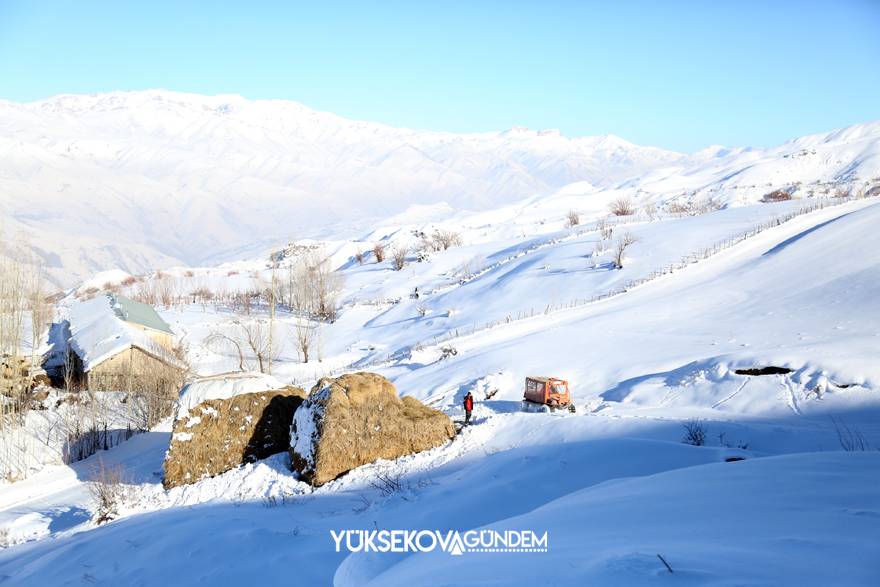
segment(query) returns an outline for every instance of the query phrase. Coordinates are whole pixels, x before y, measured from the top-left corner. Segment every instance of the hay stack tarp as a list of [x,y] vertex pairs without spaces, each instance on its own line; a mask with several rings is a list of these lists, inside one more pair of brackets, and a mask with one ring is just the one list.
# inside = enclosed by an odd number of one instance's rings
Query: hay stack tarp
[[305,391],[294,386],[279,389],[241,394],[223,399],[208,399],[184,412],[175,420],[171,443],[164,462],[164,486],[168,488],[191,483],[231,470],[243,464],[253,462],[287,450],[290,444],[290,423],[296,410],[305,398]]
[[315,486],[322,485],[359,466],[381,459],[392,459],[433,448],[443,444],[455,436],[454,427],[449,417],[444,413],[426,406],[412,397],[399,398],[393,383],[377,374],[363,372],[345,375],[335,379],[321,379],[312,389],[308,398],[295,412],[291,434],[291,462],[303,480]]

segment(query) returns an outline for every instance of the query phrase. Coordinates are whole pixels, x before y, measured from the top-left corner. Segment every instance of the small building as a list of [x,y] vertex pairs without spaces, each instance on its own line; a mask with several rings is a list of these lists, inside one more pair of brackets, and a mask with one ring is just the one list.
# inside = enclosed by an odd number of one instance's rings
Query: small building
[[110,390],[141,391],[178,389],[186,366],[174,353],[175,336],[170,327],[151,306],[111,293],[107,293],[88,300],[75,302],[69,310],[68,375],[79,387],[102,391]]

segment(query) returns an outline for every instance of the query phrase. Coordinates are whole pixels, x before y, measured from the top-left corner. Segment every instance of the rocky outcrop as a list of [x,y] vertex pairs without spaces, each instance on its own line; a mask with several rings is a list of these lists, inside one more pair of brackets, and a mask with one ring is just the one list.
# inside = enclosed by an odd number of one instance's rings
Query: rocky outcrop
[[335,379],[326,378],[319,381],[295,413],[291,433],[291,463],[303,480],[315,486],[320,486],[359,466],[381,459],[392,459],[440,446],[455,436],[452,420],[444,413],[426,406],[412,397],[399,398],[393,384],[378,374],[362,372],[342,376]]
[[166,489],[214,476],[244,464],[259,460],[288,449],[290,445],[290,423],[296,410],[306,397],[304,390],[293,386],[267,391],[245,393],[222,399],[208,399],[180,413],[174,423],[171,443],[164,462],[164,485]]

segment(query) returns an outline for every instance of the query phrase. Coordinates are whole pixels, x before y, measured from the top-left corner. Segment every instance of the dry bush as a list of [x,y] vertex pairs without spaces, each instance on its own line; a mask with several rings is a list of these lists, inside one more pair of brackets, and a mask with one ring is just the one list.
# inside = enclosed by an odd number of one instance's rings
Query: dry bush
[[784,190],[778,189],[764,195],[762,198],[762,202],[768,203],[772,202],[776,202],[787,201],[792,199],[792,194]]
[[649,203],[644,207],[644,211],[648,219],[653,222],[658,216],[658,211],[656,205],[653,203]]
[[623,196],[615,199],[609,205],[609,209],[612,214],[616,216],[629,216],[635,214],[636,210],[631,198]]
[[358,265],[363,265],[365,261],[364,252],[360,249],[358,249],[355,254],[354,258]]
[[406,263],[406,259],[408,251],[406,247],[400,246],[395,246],[391,253],[392,255],[392,264],[395,270],[400,271],[405,267]]
[[565,224],[566,228],[570,228],[576,226],[580,224],[580,216],[578,212],[572,209],[567,212]]
[[124,469],[119,465],[106,465],[102,459],[98,459],[98,463],[94,468],[87,488],[96,503],[96,509],[93,516],[93,521],[98,525],[114,520],[119,514],[119,510],[129,498],[129,490],[126,481]]
[[688,203],[684,203],[677,201],[672,201],[667,204],[666,208],[669,213],[676,215],[681,216],[689,214],[690,207]]
[[705,426],[700,419],[686,421],[683,425],[686,431],[685,435],[682,440],[683,443],[695,446],[703,446],[705,442],[707,431]]
[[622,269],[624,264],[626,249],[639,239],[630,233],[625,233],[619,237],[616,243],[614,253],[614,264],[617,269]]
[[600,238],[603,240],[610,240],[613,234],[613,227],[604,219],[600,219],[597,224],[597,229],[600,234]]
[[832,416],[832,419],[840,446],[844,451],[851,452],[862,452],[871,451],[871,446],[858,428],[852,428],[841,419]]
[[129,287],[133,285],[138,281],[136,277],[132,276],[128,276],[120,282],[121,285],[125,287]]
[[431,250],[437,252],[437,251],[446,250],[453,246],[461,246],[463,241],[459,233],[449,230],[443,230],[437,229],[432,234],[430,239],[426,239],[427,247]]
[[381,242],[378,242],[374,244],[372,251],[376,259],[376,263],[381,263],[385,260],[386,248],[385,244]]

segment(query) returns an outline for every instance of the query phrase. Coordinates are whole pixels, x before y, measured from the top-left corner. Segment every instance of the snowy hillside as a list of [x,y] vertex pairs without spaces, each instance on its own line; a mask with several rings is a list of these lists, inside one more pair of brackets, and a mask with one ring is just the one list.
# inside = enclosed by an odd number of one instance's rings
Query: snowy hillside
[[[581,207],[582,223],[565,226],[568,191],[479,213],[455,213],[443,224],[405,215],[378,225],[361,240],[331,240],[322,245],[343,277],[337,321],[321,325],[320,360],[303,364],[291,339],[297,317],[283,308],[279,312],[280,331],[289,333],[272,373],[280,381],[308,384],[318,376],[362,367],[381,372],[404,392],[460,418],[462,397],[471,390],[477,400],[474,423],[446,445],[392,462],[379,461],[313,490],[291,473],[284,454],[191,485],[163,491],[160,470],[171,431],[167,424],[71,467],[48,468],[30,479],[0,488],[0,523],[10,547],[0,552],[0,575],[15,584],[221,584],[286,582],[293,571],[303,584],[392,585],[517,583],[641,585],[668,580],[694,585],[754,584],[873,585],[880,579],[875,563],[880,474],[880,369],[876,360],[880,330],[880,201],[876,198],[805,198],[775,203],[739,205],[692,215],[661,209],[656,214],[607,219],[607,193]],[[193,365],[203,376],[237,369],[236,353],[210,343],[212,332],[231,332],[235,320],[265,320],[265,306],[232,307],[233,294],[263,290],[271,278],[266,257],[211,267],[173,269],[124,286],[127,293],[164,291],[171,302],[161,315],[186,340]],[[331,533],[343,530],[530,530],[549,533],[547,552],[380,553],[336,551]],[[95,507],[86,487],[99,458],[126,470],[126,505],[121,518],[98,528],[87,519]],[[524,376],[557,375],[569,379],[579,412],[530,414],[519,411]],[[436,229],[457,231],[460,243],[421,258],[410,252],[401,271],[367,253],[362,265],[355,258],[377,240],[394,249]],[[614,269],[610,247],[624,233],[636,237],[620,269]],[[705,435],[701,443],[683,443],[684,423],[698,419]],[[391,489],[377,481],[390,475],[401,483]]]
[[557,132],[522,129],[467,135],[393,128],[381,124],[348,120],[286,101],[250,101],[238,96],[203,96],[162,91],[147,91],[90,96],[66,95],[30,104],[0,103],[0,211],[7,240],[21,232],[44,261],[56,283],[68,285],[104,269],[141,273],[156,268],[233,260],[305,236],[361,237],[389,217],[400,213],[411,222],[420,218],[443,219],[463,210],[493,210],[539,196],[580,208],[603,208],[610,198],[626,194],[639,201],[710,200],[722,205],[751,204],[773,189],[787,189],[803,196],[860,187],[880,175],[880,122],[794,140],[772,149],[712,147],[689,156],[634,144],[613,136],[566,138]]
[[[31,104],[0,103],[0,211],[14,226],[36,236],[51,265],[65,267],[81,277],[100,269],[123,269],[135,273],[171,263],[199,263],[211,258],[235,258],[245,248],[253,252],[293,237],[312,236],[316,226],[367,226],[366,221],[381,219],[414,205],[444,202],[456,208],[485,209],[583,180],[602,186],[681,159],[682,155],[648,147],[639,147],[613,136],[569,139],[556,132],[515,129],[504,132],[466,135],[392,128],[381,124],[348,120],[287,101],[249,101],[238,96],[204,96],[157,91],[80,96],[66,95]],[[79,238],[84,233],[101,235],[99,243]],[[62,249],[61,242],[78,245]]]

